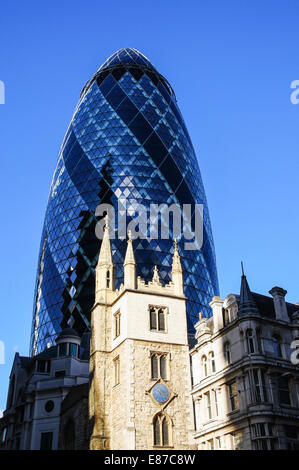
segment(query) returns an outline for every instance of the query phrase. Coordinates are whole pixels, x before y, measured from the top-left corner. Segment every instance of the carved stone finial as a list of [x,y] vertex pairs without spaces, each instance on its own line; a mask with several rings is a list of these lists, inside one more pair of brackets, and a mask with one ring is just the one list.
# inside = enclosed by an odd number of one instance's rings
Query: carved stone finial
[[132,238],[132,233],[130,229],[128,232],[127,248],[124,263],[124,285],[126,288],[135,289],[136,287],[136,263],[134,254]]
[[109,219],[108,212],[105,217],[105,230],[109,230]]
[[176,238],[174,238],[174,247],[172,261],[172,282],[174,283],[175,293],[179,295],[183,295],[184,294],[183,283],[183,272],[178,247],[178,243]]

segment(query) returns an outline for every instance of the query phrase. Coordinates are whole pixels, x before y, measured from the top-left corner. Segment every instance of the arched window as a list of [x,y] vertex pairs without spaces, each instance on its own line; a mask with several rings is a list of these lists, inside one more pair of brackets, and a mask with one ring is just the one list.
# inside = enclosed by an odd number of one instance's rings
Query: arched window
[[246,336],[247,350],[248,354],[251,354],[255,352],[254,341],[253,330],[251,329],[247,329],[246,332]]
[[166,354],[156,353],[152,353],[151,358],[151,378],[154,379],[163,378],[161,379],[167,380],[168,378],[168,367],[167,356]]
[[153,424],[153,428],[154,446],[160,446],[158,447],[169,446],[170,444],[170,430],[171,432],[170,422],[167,416],[163,413],[159,413],[154,417]]
[[166,312],[166,308],[160,307],[151,306],[149,310],[150,318],[150,330],[154,331],[165,332],[166,330],[166,316],[165,318]]
[[157,328],[157,320],[155,308],[150,308],[150,329],[152,330],[156,330]]
[[64,428],[63,434],[64,450],[74,450],[75,438],[75,427],[73,419],[69,419],[66,424]]
[[167,367],[166,358],[163,354],[160,358],[160,375],[162,379],[166,379],[167,377]]
[[161,441],[161,429],[160,422],[158,417],[156,417],[153,424],[154,428],[154,445],[160,445]]
[[106,286],[109,290],[110,286],[110,270],[108,270],[106,276]]
[[230,343],[228,342],[226,342],[224,346],[224,353],[227,364],[230,364],[231,362],[231,350]]
[[203,377],[207,377],[208,373],[207,362],[207,358],[204,354],[204,356],[202,356],[202,373]]
[[216,368],[215,359],[214,351],[211,351],[209,354],[210,369],[211,373],[212,373],[216,372]]
[[114,315],[114,339],[117,338],[120,334],[120,328],[121,324],[120,311],[117,311]]
[[118,356],[113,360],[114,368],[114,385],[118,385],[120,382],[120,357]]
[[272,343],[274,355],[279,358],[281,358],[283,357],[282,352],[282,345],[281,347],[282,342],[280,336],[276,335],[273,335],[272,338]]
[[152,379],[157,379],[158,377],[159,372],[158,369],[158,359],[157,355],[152,355],[151,358],[151,368],[152,374],[151,372]]
[[256,336],[258,352],[261,353],[263,352],[262,345],[261,331],[260,328],[257,328],[256,331]]
[[162,422],[162,433],[163,445],[169,445],[169,427],[168,422],[166,418],[164,418]]
[[227,326],[232,320],[231,310],[230,308],[227,308],[223,309],[223,320],[224,326]]
[[165,314],[164,309],[159,309],[158,312],[158,327],[159,331],[165,331]]

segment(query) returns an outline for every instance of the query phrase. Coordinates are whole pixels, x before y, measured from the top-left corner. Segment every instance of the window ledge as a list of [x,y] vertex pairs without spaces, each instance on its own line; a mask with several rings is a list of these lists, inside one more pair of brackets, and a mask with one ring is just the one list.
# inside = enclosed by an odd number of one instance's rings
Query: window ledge
[[273,405],[272,403],[264,401],[260,401],[262,402],[252,402],[248,404],[248,407],[263,406],[272,407]]
[[214,423],[218,422],[218,419],[213,418],[211,419],[210,419],[204,422],[203,425],[203,426],[207,426]]
[[156,449],[162,449],[166,450],[168,449],[172,449],[175,447],[172,445],[162,446],[154,445],[153,448]]
[[165,382],[170,382],[170,379],[166,378],[158,377],[156,378],[151,378],[149,379],[153,382],[158,382],[156,381],[161,380]]

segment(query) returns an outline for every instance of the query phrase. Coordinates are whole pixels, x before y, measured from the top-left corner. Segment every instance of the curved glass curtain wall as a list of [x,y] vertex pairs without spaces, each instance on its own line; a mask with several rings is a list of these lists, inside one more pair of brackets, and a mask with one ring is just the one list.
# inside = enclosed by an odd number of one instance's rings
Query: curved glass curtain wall
[[[204,316],[210,316],[209,303],[213,295],[218,295],[218,286],[213,239],[204,189],[196,156],[172,88],[147,59],[135,49],[123,49],[110,56],[84,88],[63,142],[51,186],[42,235],[35,292],[31,345],[31,353],[36,354],[52,342],[66,324],[71,324],[81,335],[89,326],[90,312],[94,299],[94,270],[100,246],[99,240],[95,237],[96,207],[101,202],[113,204],[117,208],[118,198],[126,198],[127,202],[137,201],[148,207],[151,202],[173,204],[200,203],[204,205],[204,232],[202,249],[195,251],[186,251],[181,241],[179,245],[184,273],[185,293],[187,297],[188,326],[191,332],[201,310]],[[162,282],[169,282],[173,247],[172,240],[155,240],[135,239],[134,244],[138,275],[150,281],[153,273],[153,265],[157,265]],[[126,240],[116,239],[112,241],[114,262],[116,266],[116,288],[122,281]]]

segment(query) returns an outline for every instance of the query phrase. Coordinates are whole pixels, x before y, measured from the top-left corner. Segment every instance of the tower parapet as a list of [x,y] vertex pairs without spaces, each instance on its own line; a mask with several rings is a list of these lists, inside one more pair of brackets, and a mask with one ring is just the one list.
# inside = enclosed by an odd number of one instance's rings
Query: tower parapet
[[96,302],[104,302],[102,301],[112,302],[127,289],[132,290],[161,293],[167,295],[172,295],[185,298],[183,284],[183,272],[178,248],[177,239],[174,240],[174,245],[173,258],[170,282],[164,285],[161,282],[158,269],[156,265],[154,267],[152,280],[147,282],[140,277],[136,277],[136,264],[131,233],[130,231],[128,235],[127,248],[124,263],[124,283],[120,285],[119,289],[114,289],[114,269],[109,234],[108,218],[106,218],[106,222],[104,234],[96,270]]

